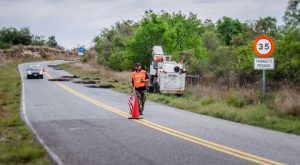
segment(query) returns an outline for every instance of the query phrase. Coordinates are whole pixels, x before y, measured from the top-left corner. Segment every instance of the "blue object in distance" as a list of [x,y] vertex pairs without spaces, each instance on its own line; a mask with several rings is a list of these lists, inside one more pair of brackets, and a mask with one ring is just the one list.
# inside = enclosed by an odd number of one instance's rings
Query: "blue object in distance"
[[83,47],[79,47],[81,48],[78,48],[78,52],[82,52],[83,53],[84,52],[84,48]]

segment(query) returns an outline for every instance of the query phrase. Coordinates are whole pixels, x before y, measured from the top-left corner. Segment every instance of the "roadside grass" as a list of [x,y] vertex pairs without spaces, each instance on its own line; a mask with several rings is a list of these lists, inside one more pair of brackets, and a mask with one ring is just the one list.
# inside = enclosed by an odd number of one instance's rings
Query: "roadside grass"
[[20,118],[20,107],[21,85],[20,77],[17,68],[18,62],[14,62],[3,62],[0,66],[0,164],[39,164],[43,165],[50,164],[49,159],[48,161],[47,153],[36,141],[33,134],[30,131],[25,124]]
[[[268,103],[262,102],[254,101],[254,97],[258,94],[253,91],[249,90],[242,91],[246,94],[242,96],[240,93],[233,89],[223,93],[216,89],[212,90],[213,87],[202,87],[203,89],[196,89],[193,87],[187,87],[187,91],[183,97],[178,97],[174,95],[162,94],[157,94],[147,93],[147,99],[164,104],[184,110],[190,111],[196,113],[219,118],[232,121],[256,126],[270,129],[293,134],[300,135],[300,118],[284,113],[276,109],[270,109]],[[114,90],[125,93],[129,93],[131,88],[129,73],[121,78],[116,76],[121,74],[118,72],[114,72],[108,69],[105,69],[101,66],[94,66],[93,71],[85,68],[93,67],[92,65],[87,63],[85,64],[65,64],[59,65],[66,71],[81,78],[94,78],[99,77],[101,78],[100,83],[109,84],[114,86]],[[199,90],[197,94],[192,93]],[[118,77],[118,81],[114,78]],[[124,79],[126,75],[127,79]],[[211,93],[215,93],[212,96]]]

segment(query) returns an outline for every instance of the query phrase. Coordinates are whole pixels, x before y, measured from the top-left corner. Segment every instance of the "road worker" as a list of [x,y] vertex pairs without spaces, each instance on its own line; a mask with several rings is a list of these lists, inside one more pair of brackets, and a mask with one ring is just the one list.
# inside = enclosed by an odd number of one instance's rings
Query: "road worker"
[[136,63],[135,66],[135,71],[131,73],[132,82],[132,86],[131,95],[135,89],[135,92],[138,97],[139,107],[139,111],[140,115],[143,115],[144,106],[146,99],[146,94],[147,86],[149,79],[147,72],[145,70],[141,70],[141,65],[140,63]]

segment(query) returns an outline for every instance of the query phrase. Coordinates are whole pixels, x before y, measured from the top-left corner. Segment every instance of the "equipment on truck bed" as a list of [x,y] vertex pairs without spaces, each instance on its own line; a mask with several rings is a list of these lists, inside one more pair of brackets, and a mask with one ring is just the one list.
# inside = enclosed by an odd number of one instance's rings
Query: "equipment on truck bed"
[[183,63],[179,63],[171,60],[171,56],[167,55],[165,55],[161,46],[153,46],[153,52],[152,50],[153,60],[150,66],[150,75],[149,92],[155,92],[176,94],[180,95],[184,93],[185,87],[185,79],[186,75],[184,65]]

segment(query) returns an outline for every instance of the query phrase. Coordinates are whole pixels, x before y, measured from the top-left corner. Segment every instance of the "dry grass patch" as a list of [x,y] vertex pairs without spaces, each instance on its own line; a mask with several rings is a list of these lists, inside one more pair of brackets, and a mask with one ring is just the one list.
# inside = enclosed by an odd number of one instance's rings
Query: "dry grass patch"
[[286,88],[284,88],[280,90],[277,95],[274,102],[275,108],[279,109],[281,113],[282,112],[284,114],[295,116],[300,118],[300,93],[294,90]]
[[[107,67],[100,65],[99,65],[92,61],[88,61],[90,62],[82,63],[74,63],[69,65],[73,68],[79,69],[90,74],[96,74],[93,76],[97,77],[97,76],[106,81],[117,82],[119,82],[123,84],[126,84],[131,82],[130,76],[130,72],[128,71],[116,72]],[[63,66],[65,66],[64,64]]]

